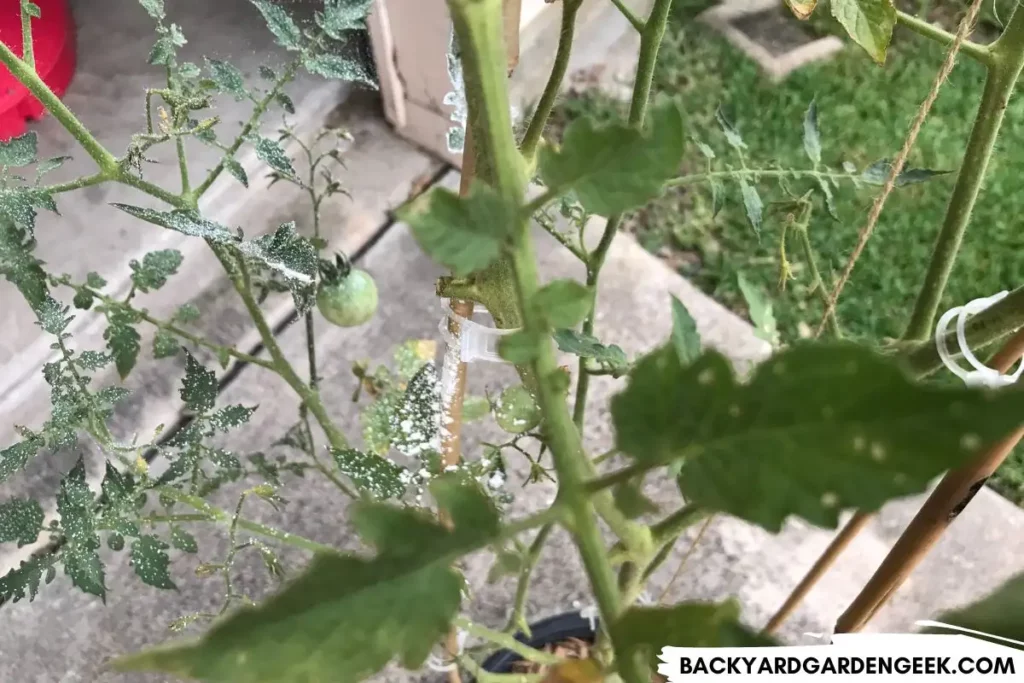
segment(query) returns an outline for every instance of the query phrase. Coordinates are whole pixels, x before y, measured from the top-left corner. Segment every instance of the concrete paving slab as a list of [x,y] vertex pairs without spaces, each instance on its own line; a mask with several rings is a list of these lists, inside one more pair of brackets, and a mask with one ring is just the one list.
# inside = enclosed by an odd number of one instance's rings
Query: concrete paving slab
[[[119,681],[156,683],[163,676],[115,676],[101,672],[105,659],[167,639],[167,624],[188,611],[215,608],[220,585],[197,579],[190,572],[198,561],[214,561],[226,551],[223,529],[196,528],[202,549],[200,556],[175,556],[175,577],[181,592],[158,591],[138,583],[123,558],[110,558],[107,605],[70,589],[62,576],[33,603],[8,604],[0,608],[0,680],[88,682]],[[374,246],[361,264],[378,278],[382,304],[379,315],[365,327],[351,330],[322,326],[318,335],[324,378],[323,397],[347,434],[357,434],[357,412],[349,402],[356,383],[349,369],[352,359],[386,359],[390,347],[408,338],[435,338],[440,311],[432,283],[440,271],[423,256],[405,228],[396,225]],[[747,325],[704,296],[628,237],[621,234],[613,243],[600,296],[600,336],[632,353],[648,349],[666,339],[670,325],[668,292],[678,295],[692,312],[707,343],[745,365],[763,356],[765,350]],[[762,624],[832,535],[793,523],[777,538],[735,520],[719,519],[692,558],[688,569],[669,593],[670,599],[721,599],[733,595],[745,602],[745,619],[753,625]],[[983,494],[968,508],[916,578],[917,585],[872,624],[874,630],[904,630],[917,620],[991,589],[1003,568],[968,572],[958,558],[982,555],[978,540],[1001,543],[1009,558],[1024,559],[1024,537],[1019,533],[1022,511],[1005,507],[994,497]],[[886,510],[881,523],[862,536],[782,633],[788,640],[806,640],[805,631],[828,632],[834,619],[880,560],[892,536],[914,505],[900,502]],[[345,549],[359,545],[345,526],[346,503],[326,481],[309,477],[292,482],[284,491],[289,503],[280,514],[254,504],[248,516]],[[298,405],[281,381],[258,368],[247,367],[222,391],[222,403],[261,404],[254,421],[229,439],[226,445],[242,453],[263,447],[291,425]],[[575,602],[586,603],[588,590],[577,557],[563,534],[553,539],[536,571],[529,606],[533,619],[570,609]],[[484,623],[501,626],[507,616],[513,585],[509,580],[488,586],[484,580],[490,561],[477,554],[464,563],[474,593],[468,612]],[[623,380],[596,381],[588,417],[587,444],[596,452],[609,445],[613,436],[606,424],[608,400]],[[526,473],[524,463],[510,460],[509,490],[516,494],[509,511],[514,517],[546,506],[555,492],[549,483],[518,489]],[[540,240],[542,272],[549,277],[575,274],[578,266],[550,240]],[[474,393],[509,382],[513,374],[505,365],[473,365],[470,377]],[[239,583],[256,598],[272,584],[251,559],[239,567]],[[649,493],[669,510],[681,502],[671,481],[650,481]],[[292,358],[301,359],[304,346],[301,328],[292,325],[280,335],[280,344]],[[684,539],[652,582],[652,595],[661,591],[688,544]],[[379,681],[432,681],[431,675],[390,670],[375,678]],[[468,432],[466,453],[473,453],[494,428],[484,425]],[[281,554],[291,568],[301,564],[302,556],[287,551]],[[956,596],[926,588],[960,583]]]

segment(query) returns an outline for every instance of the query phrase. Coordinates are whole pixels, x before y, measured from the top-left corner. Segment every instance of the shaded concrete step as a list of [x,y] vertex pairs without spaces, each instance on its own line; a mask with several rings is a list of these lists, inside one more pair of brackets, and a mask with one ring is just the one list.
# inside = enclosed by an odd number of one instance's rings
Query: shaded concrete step
[[[390,211],[432,178],[441,165],[396,137],[380,119],[378,102],[374,94],[353,95],[323,115],[333,125],[346,125],[354,140],[341,150],[349,168],[338,168],[334,175],[353,196],[334,195],[321,206],[321,232],[333,248],[356,254],[390,222]],[[160,317],[191,300],[203,314],[192,330],[216,342],[250,352],[260,341],[242,304],[204,242],[192,238],[182,246],[188,250],[183,271],[171,278],[163,290],[136,301]],[[140,325],[142,350],[137,366],[125,385],[134,392],[132,398],[120,406],[112,426],[115,435],[129,440],[133,434],[148,435],[159,425],[173,425],[181,414],[176,382],[183,360],[153,360],[151,350],[153,328]],[[268,231],[289,220],[295,220],[301,232],[311,232],[311,209],[307,195],[288,183],[279,183],[267,191],[255,175],[250,193],[236,199],[232,225],[244,225],[250,235]],[[20,495],[36,498],[52,506],[60,480],[81,454],[85,454],[91,475],[102,476],[103,458],[84,445],[72,451],[38,456],[23,473],[0,485],[0,500]],[[15,424],[38,425],[50,414],[49,397],[41,375],[41,365],[33,369],[38,386],[32,392],[24,391],[17,402],[9,395],[5,397],[4,421],[0,426],[0,441],[4,446],[17,440],[12,428]],[[286,322],[295,312],[290,297],[278,295],[270,297],[264,307],[269,323],[276,328]],[[103,348],[101,318],[91,334],[75,334],[75,348]],[[29,549],[0,548],[0,573],[16,565]],[[119,384],[116,373],[110,368],[96,376],[96,386]],[[218,364],[204,348],[194,352],[203,362]],[[82,318],[100,318],[87,312]]]

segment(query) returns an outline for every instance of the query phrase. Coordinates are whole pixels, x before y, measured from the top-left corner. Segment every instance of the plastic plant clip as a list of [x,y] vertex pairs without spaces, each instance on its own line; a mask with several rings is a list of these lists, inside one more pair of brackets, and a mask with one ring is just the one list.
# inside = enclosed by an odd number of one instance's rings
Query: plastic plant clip
[[450,656],[450,660],[433,653],[428,656],[426,663],[427,668],[435,672],[444,673],[454,670],[457,666],[456,659],[463,653],[466,642],[468,638],[468,633],[458,628],[456,636],[456,641],[457,651],[454,656]]
[[[471,363],[477,361],[503,363],[508,363],[498,354],[498,344],[501,337],[513,333],[515,329],[498,329],[481,324],[457,314],[446,307],[446,315],[440,322],[439,329],[445,344],[459,347],[459,360],[464,363]],[[461,328],[458,337],[449,332],[448,323],[450,318],[456,320]]]
[[[1004,291],[989,297],[976,299],[963,306],[954,308],[946,312],[939,320],[936,326],[935,341],[939,356],[944,365],[969,386],[996,388],[1010,385],[1016,382],[1024,372],[1024,359],[1019,363],[1016,371],[1012,374],[1006,375],[981,363],[970,349],[966,339],[965,323],[971,316],[976,315],[1007,296],[1008,291]],[[962,367],[949,351],[946,341],[949,325],[956,317],[956,333],[959,352],[967,361],[973,369],[968,371]]]

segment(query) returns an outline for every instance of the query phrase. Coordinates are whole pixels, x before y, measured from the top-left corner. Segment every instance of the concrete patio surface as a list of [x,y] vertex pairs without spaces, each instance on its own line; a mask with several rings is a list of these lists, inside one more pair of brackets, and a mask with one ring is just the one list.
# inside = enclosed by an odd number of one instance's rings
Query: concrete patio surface
[[[392,224],[389,211],[439,177],[441,163],[389,133],[373,97],[313,81],[298,84],[296,99],[307,135],[327,120],[346,125],[354,134],[342,180],[353,198],[336,197],[325,210],[324,227],[333,246],[346,250],[377,279],[382,304],[378,315],[362,328],[346,329],[317,324],[324,401],[347,435],[358,435],[358,410],[350,403],[356,381],[349,368],[353,360],[386,361],[393,346],[409,338],[436,338],[442,310],[434,294],[434,279],[442,272],[421,252],[403,224]],[[115,675],[103,669],[108,658],[172,639],[168,624],[188,612],[218,608],[222,582],[194,576],[197,563],[219,561],[228,549],[225,529],[211,526],[189,528],[199,540],[199,555],[172,552],[175,592],[143,586],[127,563],[127,554],[104,550],[109,593],[105,604],[72,588],[62,573],[33,603],[0,604],[0,681],[16,683],[155,683],[172,680],[161,676]],[[679,297],[693,314],[706,345],[722,350],[742,371],[769,353],[749,325],[706,296],[624,234],[614,240],[599,294],[598,336],[635,356],[663,342],[670,332],[669,292]],[[869,626],[874,631],[907,631],[916,621],[983,595],[1024,566],[1024,512],[986,489],[978,495],[907,584]],[[830,540],[833,533],[793,522],[777,537],[735,520],[717,518],[665,600],[720,600],[734,595],[744,603],[744,619],[754,627],[764,623]],[[124,279],[127,260],[152,249],[170,248],[165,231],[132,221],[102,204],[130,200],[120,195],[86,196],[64,197],[63,212],[77,216],[70,225],[49,216],[38,228],[46,259],[58,265],[82,257],[77,267]],[[921,503],[918,497],[890,505],[855,542],[780,633],[789,642],[811,642],[808,633],[827,633]],[[212,266],[204,244],[195,240],[173,245],[186,253],[186,268],[146,304],[156,313],[191,298],[203,313],[197,332],[256,354],[263,353],[235,294]],[[265,449],[294,423],[298,404],[288,386],[258,366],[232,366],[223,372],[208,354],[196,353],[222,380],[220,403],[260,404],[251,424],[229,435],[221,445],[242,454]],[[347,500],[324,478],[291,479],[281,493],[288,501],[280,513],[256,502],[246,506],[246,516],[347,550],[360,547],[347,525]],[[178,384],[183,373],[180,360],[152,361],[145,350],[128,384],[135,396],[114,418],[115,435],[149,434],[158,424],[175,425],[181,417]],[[588,586],[574,550],[565,534],[555,534],[534,574],[527,615],[537,619],[589,603]],[[228,187],[207,214],[254,235],[293,219],[307,226],[309,211],[303,198],[280,183],[270,192],[255,189],[245,194]],[[7,386],[0,385],[0,446],[13,442],[12,423],[37,424],[49,405],[37,386],[40,363],[22,352],[38,342],[26,333],[0,360]],[[86,458],[94,484],[101,471],[103,456],[84,445],[78,451],[38,457],[23,475],[0,485],[0,501],[25,495],[51,500],[62,476],[80,454]],[[487,585],[490,558],[480,553],[464,562],[473,595],[465,607],[474,620],[503,627],[515,587],[510,579]],[[613,443],[607,403],[624,381],[595,377],[584,440],[592,452],[602,452]],[[293,312],[290,299],[278,296],[264,306],[286,354],[303,368],[305,344],[302,326],[288,324]],[[525,462],[510,459],[511,517],[546,507],[555,492],[549,483],[519,487],[526,474]],[[538,236],[543,277],[582,276],[580,264],[544,234]],[[237,586],[256,599],[275,588],[258,557],[244,556],[237,565]],[[469,388],[476,394],[514,381],[506,366],[473,364]],[[23,307],[5,281],[0,283],[0,319],[8,329],[26,330]],[[692,530],[652,579],[650,594],[660,594],[689,546]],[[647,492],[668,512],[682,504],[672,481],[650,478]],[[176,0],[205,7],[225,21],[247,21],[241,0],[204,4],[199,0]],[[467,430],[465,452],[471,457],[496,431],[489,421]],[[373,679],[390,682],[433,681],[437,675],[391,669]],[[75,344],[99,349],[102,325],[78,330]],[[0,575],[26,555],[9,544],[0,547]],[[42,144],[59,151],[62,139],[47,120],[38,125]],[[279,555],[292,576],[302,570],[305,555],[285,548]],[[221,490],[214,503],[232,508],[241,486]],[[77,94],[79,106],[89,109],[87,80]],[[116,147],[122,127],[112,126],[105,141]],[[203,28],[185,26],[186,33],[199,44]],[[454,188],[459,177],[451,172],[439,181]],[[621,44],[611,33],[607,45]]]

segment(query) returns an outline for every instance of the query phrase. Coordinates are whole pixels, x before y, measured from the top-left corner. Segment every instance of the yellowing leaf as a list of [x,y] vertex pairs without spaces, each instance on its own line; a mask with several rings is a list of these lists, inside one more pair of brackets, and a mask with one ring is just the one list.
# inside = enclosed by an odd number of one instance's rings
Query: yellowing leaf
[[804,21],[810,17],[817,4],[817,0],[786,0],[786,4],[797,18]]
[[572,660],[553,666],[543,679],[541,683],[598,683],[604,680],[600,667],[591,659]]
[[893,29],[896,23],[896,10],[891,0],[831,0],[831,12],[855,42],[867,51],[870,56],[880,65],[885,62],[886,50],[891,40]]

